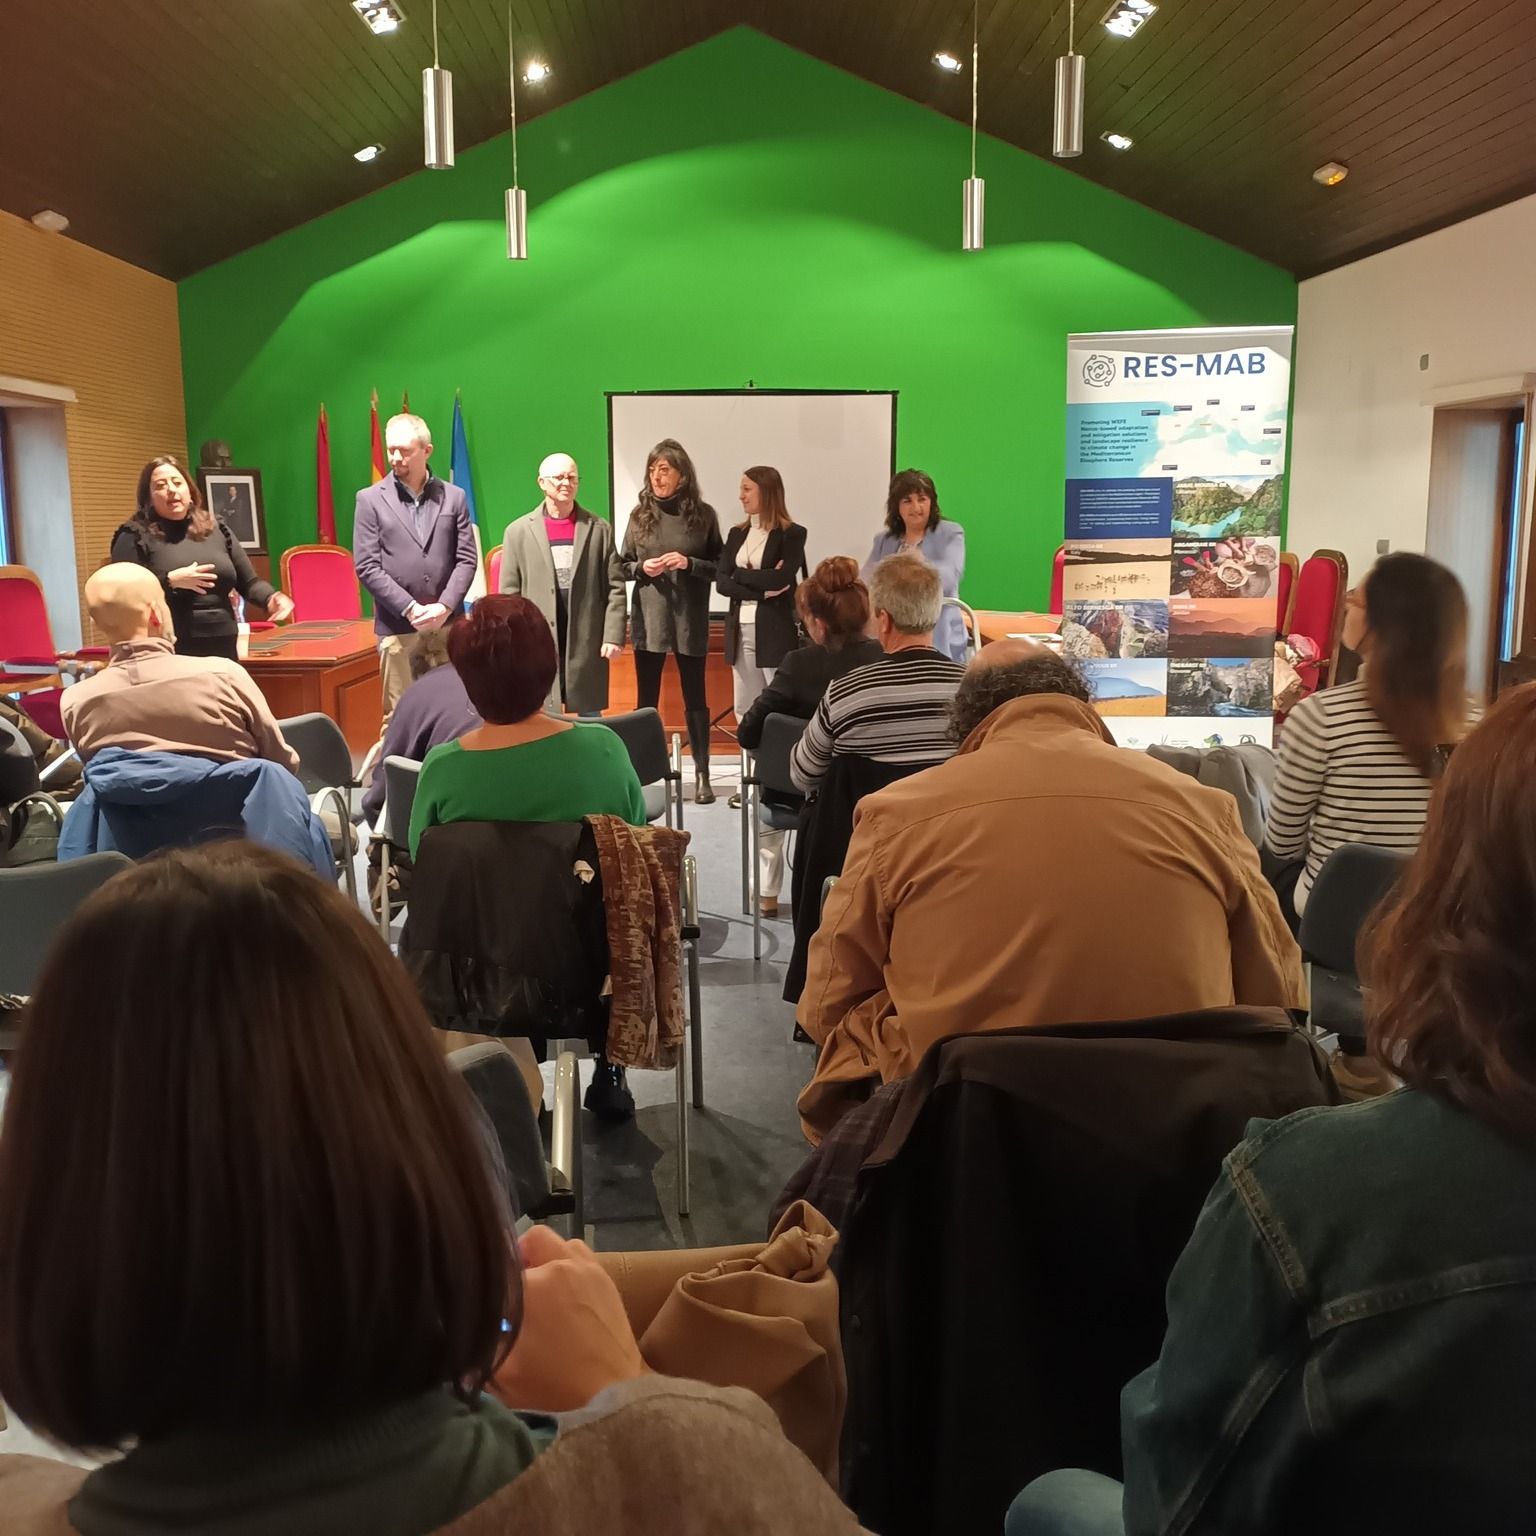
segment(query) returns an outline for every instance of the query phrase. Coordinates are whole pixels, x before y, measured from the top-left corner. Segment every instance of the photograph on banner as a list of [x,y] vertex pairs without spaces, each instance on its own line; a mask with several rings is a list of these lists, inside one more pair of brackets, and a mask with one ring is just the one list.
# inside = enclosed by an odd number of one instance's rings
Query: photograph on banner
[[1166,598],[1169,594],[1171,543],[1168,539],[1102,541],[1070,540],[1062,549],[1062,596],[1065,601],[1112,601]]
[[1268,596],[1274,588],[1279,562],[1279,538],[1234,537],[1218,540],[1179,538],[1172,541],[1171,595],[1198,598],[1256,598]]
[[1227,475],[1220,477],[1182,474],[1173,481],[1173,508],[1170,527],[1175,536],[1216,539],[1243,536],[1278,537],[1284,497],[1284,481],[1280,475],[1254,476]]
[[1239,656],[1272,658],[1276,623],[1276,603],[1271,599],[1213,599],[1178,597],[1168,600],[1167,655],[1185,657]]
[[1113,602],[1076,600],[1064,602],[1060,637],[1062,654],[1077,660],[1159,658],[1169,655],[1169,605],[1167,601],[1135,600]]
[[1220,658],[1173,658],[1167,663],[1167,712],[1170,716],[1219,717],[1268,717],[1273,714],[1272,661],[1265,658],[1224,657]]
[[1094,708],[1103,716],[1157,717],[1168,714],[1169,663],[1163,660],[1145,659],[1091,659],[1082,662],[1082,669],[1092,688]]

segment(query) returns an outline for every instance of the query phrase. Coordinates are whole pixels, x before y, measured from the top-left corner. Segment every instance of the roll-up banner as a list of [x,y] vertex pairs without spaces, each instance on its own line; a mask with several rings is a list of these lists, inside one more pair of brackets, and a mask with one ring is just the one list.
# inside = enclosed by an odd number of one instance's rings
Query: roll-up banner
[[1081,662],[1095,686],[1095,705],[1123,746],[1273,743],[1273,665],[1293,331],[1291,326],[1070,335],[1068,342],[1063,651]]

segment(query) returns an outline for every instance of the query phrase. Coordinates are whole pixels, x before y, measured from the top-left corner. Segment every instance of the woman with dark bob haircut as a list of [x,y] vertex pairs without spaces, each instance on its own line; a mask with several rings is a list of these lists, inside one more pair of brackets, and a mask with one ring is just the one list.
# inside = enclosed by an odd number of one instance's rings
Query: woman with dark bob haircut
[[[875,539],[861,572],[868,583],[876,566],[889,555],[905,552],[917,553],[940,572],[942,597],[958,597],[965,566],[965,544],[963,526],[943,517],[934,480],[922,470],[901,470],[891,481],[887,499],[884,527]],[[957,662],[967,661],[965,624],[957,607],[943,607],[933,641],[934,647]]]
[[539,609],[524,596],[501,594],[479,599],[469,616],[452,627],[448,642],[449,658],[484,724],[430,750],[423,764],[411,817],[410,848],[413,858],[428,826],[458,821],[576,821],[588,815],[613,814],[641,827],[647,821],[641,785],[621,740],[604,725],[572,722],[545,713],[543,707],[559,667],[554,637]]
[[[643,1377],[643,1363],[616,1290],[587,1248],[535,1227],[514,1247],[467,1090],[444,1062],[413,988],[369,923],[339,892],[279,853],[226,842],[150,860],[121,874],[86,901],[55,942],[25,1016],[0,1148],[0,1389],[13,1413],[65,1446],[127,1454],[93,1471],[29,1457],[0,1457],[0,1526],[9,1531],[141,1536],[181,1529],[221,1536],[423,1536],[430,1532],[706,1531],[793,1532],[852,1528],[829,1489],[746,1395]],[[592,1403],[570,1442],[559,1420],[502,1405],[560,1411]],[[653,1487],[636,1488],[610,1465],[656,1468]],[[678,1521],[679,1504],[712,1524]]]
[[108,560],[143,564],[160,581],[171,610],[177,654],[237,659],[238,624],[229,598],[236,591],[247,602],[265,606],[271,619],[280,623],[292,617],[293,601],[257,575],[246,552],[227,523],[204,505],[198,484],[172,455],[160,455],[145,465],[138,479],[135,514],[114,532]]
[[1167,1287],[1168,1329],[1159,1362],[1125,1388],[1121,1404],[1126,1486],[1084,1473],[1051,1473],[1017,1500],[1007,1532],[1243,1532],[1245,1536],[1417,1531],[1489,1536],[1530,1532],[1536,1501],[1536,1149],[1536,685],[1505,693],[1448,761],[1412,864],[1362,941],[1368,1035],[1375,1057],[1405,1088],[1345,1107],[1308,1109],[1258,1128],[1231,1155]]

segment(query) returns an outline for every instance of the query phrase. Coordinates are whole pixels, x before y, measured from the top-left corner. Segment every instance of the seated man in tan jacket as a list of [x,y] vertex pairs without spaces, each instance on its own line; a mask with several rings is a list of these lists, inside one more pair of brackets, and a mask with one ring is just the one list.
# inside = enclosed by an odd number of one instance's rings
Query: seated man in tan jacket
[[132,562],[104,565],[86,581],[85,596],[90,616],[110,644],[110,665],[96,676],[65,689],[60,703],[64,729],[84,762],[106,747],[189,754],[221,762],[260,757],[296,771],[299,758],[286,742],[262,693],[242,666],[223,658],[179,657],[174,650],[174,630],[160,583],[148,569]]
[[1127,1020],[1229,1005],[1304,1006],[1302,962],[1231,797],[1134,750],[1119,748],[1089,703],[1090,687],[1070,663],[1025,642],[1003,641],[986,647],[972,663],[954,701],[955,757],[861,800],[841,879],[830,893],[810,951],[798,1022],[821,1048],[816,1072],[799,1100],[803,1129],[814,1143],[867,1088],[911,1073],[931,1043],[950,1034],[1039,1025]]

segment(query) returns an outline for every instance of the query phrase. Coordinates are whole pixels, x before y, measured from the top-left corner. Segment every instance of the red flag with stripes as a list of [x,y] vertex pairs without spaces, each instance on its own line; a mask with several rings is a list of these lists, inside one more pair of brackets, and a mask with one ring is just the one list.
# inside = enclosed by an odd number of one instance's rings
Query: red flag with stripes
[[370,447],[371,461],[371,483],[376,483],[383,479],[387,472],[387,462],[378,414],[378,395],[375,389],[371,396],[370,419],[371,443]]
[[331,474],[330,449],[327,414],[322,402],[319,412],[316,444],[317,466],[317,524],[319,542],[326,544],[336,544],[335,509]]

